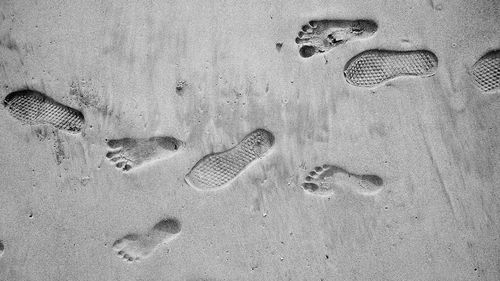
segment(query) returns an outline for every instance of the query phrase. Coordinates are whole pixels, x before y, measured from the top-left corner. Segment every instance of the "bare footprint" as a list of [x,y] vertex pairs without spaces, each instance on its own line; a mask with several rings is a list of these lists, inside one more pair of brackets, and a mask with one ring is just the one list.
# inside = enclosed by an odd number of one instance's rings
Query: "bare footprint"
[[374,21],[368,20],[314,20],[303,26],[296,39],[295,40],[299,47],[299,54],[305,58],[313,56],[314,54],[326,52],[339,45],[351,41],[370,37],[375,33],[378,28],[377,24]]
[[226,151],[207,155],[197,162],[195,165],[185,177],[185,181],[194,188],[201,190],[213,190],[227,184],[237,177],[244,169],[257,159],[263,157],[266,153],[274,145],[274,137],[272,133],[263,129],[257,129],[249,134],[240,142],[232,148]]
[[4,251],[4,245],[2,241],[0,239],[0,259],[3,255]]
[[3,101],[4,105],[8,110],[12,116],[24,123],[32,125],[43,124],[49,124],[59,129],[65,130],[74,133],[79,133],[83,127],[84,121],[84,117],[82,113],[77,110],[64,105],[56,101],[42,93],[31,90],[21,90],[8,94]]
[[305,178],[302,188],[307,192],[315,195],[324,196],[333,196],[338,188],[348,188],[359,194],[363,195],[372,196],[377,194],[382,190],[383,180],[379,176],[373,175],[359,175],[351,173],[340,167],[324,164],[326,165],[315,167]]
[[177,219],[169,218],[159,222],[147,233],[141,235],[135,234],[129,234],[120,239],[115,241],[112,248],[117,252],[118,256],[124,259],[124,261],[131,262],[140,260],[148,257],[160,246],[171,241],[177,237],[181,230],[181,224]]
[[106,156],[108,160],[115,164],[116,167],[126,172],[132,169],[152,161],[162,159],[170,156],[184,145],[181,141],[173,137],[164,136],[166,137],[154,137],[146,139],[144,138],[131,138],[115,139],[107,141],[108,146],[109,148]]

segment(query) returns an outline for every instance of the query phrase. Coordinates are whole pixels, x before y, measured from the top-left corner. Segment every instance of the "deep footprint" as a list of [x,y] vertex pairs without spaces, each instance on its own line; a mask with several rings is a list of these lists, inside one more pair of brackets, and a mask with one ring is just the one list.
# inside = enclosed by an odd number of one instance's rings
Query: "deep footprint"
[[472,70],[472,76],[475,83],[482,91],[487,92],[496,90],[500,88],[500,50],[496,50],[487,53],[482,57],[473,65]]
[[119,169],[126,172],[150,162],[166,158],[171,156],[182,147],[184,146],[183,142],[175,138],[166,136],[164,137],[153,137],[148,139],[138,138],[128,138],[109,140],[107,143],[109,148],[106,157]]
[[343,187],[349,188],[355,192],[362,195],[375,195],[382,189],[383,181],[379,176],[373,175],[359,175],[351,173],[340,167],[324,164],[326,165],[315,167],[305,178],[302,188],[307,192],[315,195],[324,196],[333,196],[336,190]]
[[339,45],[347,42],[370,37],[376,32],[378,28],[376,22],[369,20],[314,20],[303,26],[295,40],[299,47],[299,54],[305,58],[313,56],[315,54],[326,52]]
[[223,152],[211,154],[204,157],[200,160],[196,164],[185,177],[186,182],[194,188],[202,190],[212,189],[224,186],[234,179],[253,161],[264,156],[267,151],[274,145],[274,137],[272,133],[263,129],[257,129],[245,137],[242,141],[232,148]]
[[427,77],[435,74],[438,66],[438,59],[432,52],[424,50],[406,51],[372,50],[368,50],[357,55],[346,64],[344,70],[344,75],[347,82],[355,86],[362,87],[373,87],[394,78],[402,76],[412,76]]
[[129,234],[120,239],[116,240],[113,245],[113,248],[117,253],[119,257],[128,262],[138,261],[145,258],[149,257],[158,247],[171,241],[177,237],[181,231],[181,224],[177,219],[169,218],[159,222],[147,233],[141,235],[135,234]]
[[31,125],[42,124],[50,124],[58,129],[65,130],[75,133],[80,132],[84,123],[84,117],[82,113],[77,110],[64,105],[39,92],[31,90],[22,90],[8,94],[3,101],[4,105],[13,117],[23,122]]
[[3,256],[4,252],[4,245],[2,241],[0,241],[0,258]]

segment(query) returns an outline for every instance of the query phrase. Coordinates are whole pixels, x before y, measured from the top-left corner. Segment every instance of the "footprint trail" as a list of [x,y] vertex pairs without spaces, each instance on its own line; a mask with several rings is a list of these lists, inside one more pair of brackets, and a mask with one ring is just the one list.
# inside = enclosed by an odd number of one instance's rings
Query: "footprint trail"
[[438,59],[432,52],[424,50],[406,51],[372,50],[368,50],[357,55],[349,61],[347,63],[344,68],[344,75],[347,82],[355,86],[362,87],[372,87],[377,86],[391,79],[401,76],[410,76],[427,77],[435,74],[438,66]]
[[115,139],[107,141],[108,149],[106,156],[106,158],[118,168],[125,172],[141,166],[147,163],[166,158],[171,156],[182,147],[184,146],[183,142],[173,137],[164,136],[162,137],[152,137],[147,139],[143,138],[129,138]]
[[303,26],[295,40],[295,41],[299,47],[299,54],[305,58],[313,56],[313,55],[326,52],[341,44],[351,41],[367,38],[374,35],[378,28],[377,24],[373,21],[369,20],[314,20]]
[[498,90],[500,87],[500,50],[496,50],[487,53],[482,57],[473,65],[472,70],[472,75],[474,82],[482,91],[487,92]]
[[41,124],[48,124],[52,125],[58,129],[65,130],[75,133],[80,132],[84,123],[84,117],[82,113],[77,110],[64,105],[39,92],[31,90],[22,90],[8,94],[3,101],[4,105],[8,110],[12,116],[24,123],[32,125]]
[[305,178],[302,187],[305,191],[311,194],[325,197],[334,195],[336,190],[340,188],[347,188],[359,194],[369,196],[375,195],[381,191],[383,183],[383,179],[375,175],[360,175],[349,172],[342,168],[335,166],[326,164],[314,168]]
[[131,262],[147,258],[159,247],[171,241],[177,237],[181,231],[181,224],[176,218],[169,218],[159,222],[145,234],[129,234],[120,239],[116,240],[113,245],[113,248],[124,261]]
[[186,182],[194,188],[201,190],[206,190],[213,189],[224,186],[234,179],[251,163],[258,158],[262,158],[265,154],[274,144],[274,137],[272,133],[263,129],[257,129],[246,136],[242,141],[232,148],[223,152],[211,154],[204,157],[200,160],[196,164],[185,177]]

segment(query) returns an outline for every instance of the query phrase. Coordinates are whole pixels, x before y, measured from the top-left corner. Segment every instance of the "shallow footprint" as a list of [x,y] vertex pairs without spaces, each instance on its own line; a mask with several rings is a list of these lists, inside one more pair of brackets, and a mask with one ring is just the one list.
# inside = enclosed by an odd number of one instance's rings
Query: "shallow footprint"
[[107,141],[108,146],[109,148],[106,156],[117,168],[126,172],[132,169],[152,161],[162,159],[170,156],[184,145],[180,140],[172,137],[164,136],[166,137],[154,137],[146,139],[142,138],[131,138],[115,139]]
[[113,245],[113,248],[124,261],[131,262],[140,260],[148,257],[161,245],[169,242],[177,237],[181,230],[181,224],[177,219],[169,218],[159,222],[147,233],[141,235],[135,234],[129,234],[120,239],[115,241]]
[[475,83],[482,91],[487,92],[496,90],[500,88],[500,50],[494,50],[496,51],[491,51],[484,55],[473,65],[472,70],[472,76]]
[[383,183],[383,179],[375,175],[359,175],[351,173],[340,167],[324,164],[326,165],[315,167],[305,178],[302,188],[307,192],[315,195],[327,197],[334,195],[336,190],[343,187],[349,188],[359,194],[368,196],[375,195],[381,191]]
[[304,25],[295,40],[299,47],[299,54],[305,58],[310,57],[318,53],[324,53],[341,44],[351,41],[370,37],[375,33],[378,27],[374,21],[368,20],[319,20],[315,21],[310,21],[308,24]]
[[355,86],[362,87],[374,87],[388,80],[401,76],[413,76],[426,77],[434,75],[436,73],[438,62],[436,55],[429,51],[424,50],[406,51],[372,50],[368,50],[357,55],[347,62],[344,68],[344,75],[347,82]]
[[80,132],[84,123],[84,117],[82,113],[77,110],[64,105],[39,92],[31,90],[22,90],[8,94],[3,101],[4,105],[13,117],[23,122],[31,125],[42,124],[50,124],[59,129],[66,130],[75,133]]
[[212,189],[221,187],[231,181],[251,163],[258,158],[263,157],[268,150],[274,145],[274,137],[272,133],[263,129],[257,129],[246,136],[242,141],[232,148],[226,151],[207,155],[197,162],[195,165],[185,177],[186,182],[194,188],[202,190]]

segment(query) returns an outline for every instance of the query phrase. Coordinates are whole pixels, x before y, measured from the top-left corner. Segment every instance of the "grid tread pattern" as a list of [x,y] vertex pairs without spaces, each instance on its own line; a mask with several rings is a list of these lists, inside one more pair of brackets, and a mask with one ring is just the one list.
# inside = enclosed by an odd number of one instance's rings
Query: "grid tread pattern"
[[50,124],[58,129],[67,130],[73,132],[79,132],[83,126],[84,120],[82,113],[76,110],[61,104],[38,92],[25,90],[9,94],[5,99],[4,103],[12,116],[21,121],[30,125],[43,124]]
[[247,166],[256,159],[262,157],[272,146],[274,142],[274,136],[269,132],[262,129],[257,129],[248,135],[239,143],[234,147],[224,152],[207,155],[196,164],[186,176],[186,180],[191,183],[197,188],[204,189],[216,188],[224,185],[233,179]]
[[488,53],[478,60],[474,65],[472,69],[472,76],[476,85],[483,91],[487,92],[495,90],[500,87],[500,50],[496,50]]
[[369,50],[362,53],[351,59],[345,66],[344,73],[347,82],[355,86],[362,87],[371,87],[376,86],[390,79],[405,75],[414,76],[430,76],[435,74],[438,63],[438,59],[432,52],[424,50],[410,51]]

